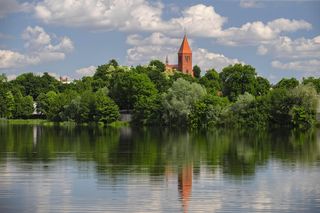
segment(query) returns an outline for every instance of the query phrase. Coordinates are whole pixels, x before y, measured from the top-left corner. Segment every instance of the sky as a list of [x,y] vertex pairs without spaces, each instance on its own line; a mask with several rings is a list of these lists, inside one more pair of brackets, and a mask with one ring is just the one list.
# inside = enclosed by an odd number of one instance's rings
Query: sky
[[171,64],[177,63],[177,52],[186,31],[193,53],[193,64],[199,65],[203,73],[212,67],[221,72],[223,67],[237,63],[249,64],[256,68],[258,75],[263,76],[275,83],[281,79],[294,77],[299,79],[310,76],[320,77],[320,0],[210,0],[204,1],[128,0],[0,0],[0,73],[5,73],[9,80],[24,72],[42,73],[47,72],[57,77],[64,76],[75,79],[79,79],[83,76],[93,74],[97,66],[105,63],[114,58],[121,64],[131,66],[147,64],[151,59],[158,59],[164,62],[167,55]]

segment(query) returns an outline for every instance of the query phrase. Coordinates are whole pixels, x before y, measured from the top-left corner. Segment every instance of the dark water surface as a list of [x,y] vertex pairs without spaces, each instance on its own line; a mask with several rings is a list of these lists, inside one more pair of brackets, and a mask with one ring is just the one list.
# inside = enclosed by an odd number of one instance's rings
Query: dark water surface
[[280,130],[275,132],[256,132],[242,133],[235,131],[217,131],[192,133],[157,129],[151,130],[134,130],[127,128],[117,130],[109,129],[51,127],[8,125],[0,125],[0,213],[14,212],[134,212],[320,212],[320,131],[296,132]]

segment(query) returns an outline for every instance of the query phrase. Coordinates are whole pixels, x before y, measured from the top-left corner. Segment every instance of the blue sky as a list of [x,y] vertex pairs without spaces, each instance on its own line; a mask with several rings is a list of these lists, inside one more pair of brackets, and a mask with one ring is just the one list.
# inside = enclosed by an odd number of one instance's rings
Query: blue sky
[[92,75],[96,67],[112,58],[117,59],[122,65],[131,65],[144,64],[155,58],[164,60],[167,54],[171,63],[176,63],[176,54],[186,29],[193,53],[193,62],[201,67],[203,71],[209,68],[220,70],[225,66],[236,63],[245,63],[254,66],[259,74],[267,78],[272,82],[276,82],[283,77],[295,77],[300,79],[305,76],[311,76],[320,77],[320,0],[283,1],[235,0],[188,1],[106,0],[40,0],[34,1],[0,0],[0,73],[6,73],[9,78],[13,78],[23,72],[48,72],[58,76],[68,76],[72,78],[79,78],[85,75]]

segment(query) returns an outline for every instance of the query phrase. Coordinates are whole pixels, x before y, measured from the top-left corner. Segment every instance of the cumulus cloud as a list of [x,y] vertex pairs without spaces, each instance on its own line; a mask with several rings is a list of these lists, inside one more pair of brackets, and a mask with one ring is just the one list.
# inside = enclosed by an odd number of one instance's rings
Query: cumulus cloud
[[303,20],[292,20],[282,18],[276,19],[272,21],[265,24],[260,21],[253,22],[249,22],[245,24],[238,28],[236,27],[232,27],[225,30],[222,37],[217,38],[219,42],[223,44],[232,46],[241,45],[256,45],[268,43],[276,39],[281,33],[286,32],[291,32],[299,30],[309,30],[313,27],[311,24]]
[[221,71],[224,67],[238,63],[240,63],[244,64],[245,63],[237,59],[228,58],[222,54],[211,52],[210,53],[207,49],[199,48],[194,51],[193,56],[194,63],[199,65],[203,70],[209,70],[207,69],[213,68],[217,70],[217,71]]
[[214,7],[201,4],[198,4],[185,9],[182,13],[182,17],[174,18],[169,21],[169,25],[173,28],[170,30],[178,29],[177,33],[181,33],[181,29],[186,29],[188,33],[195,36],[208,37],[215,37],[222,36],[223,32],[222,33],[222,28],[223,24],[227,21],[227,18],[220,15],[215,11]]
[[6,16],[11,13],[20,12],[25,12],[30,11],[32,7],[31,6],[29,3],[23,3],[21,4],[19,3],[15,0],[1,0],[0,3],[0,19],[5,17]]
[[175,38],[170,37],[162,33],[156,32],[147,37],[142,36],[137,34],[129,35],[127,38],[127,43],[133,47],[129,48],[127,51],[127,62],[130,64],[144,64],[148,63],[152,59],[157,59],[164,60],[168,56],[170,62],[176,61],[177,57],[176,58],[177,51],[181,42],[181,39]]
[[152,4],[147,1],[143,0],[127,1],[129,0],[112,0],[108,1],[98,0],[71,0],[67,1],[63,0],[45,0],[38,3],[34,8],[36,17],[45,22],[45,23],[49,23],[75,27],[82,27],[109,30],[107,29],[132,30],[132,29],[139,30],[166,29],[166,26],[161,19],[163,5],[159,3]]
[[284,63],[277,60],[271,62],[272,67],[283,70],[298,71],[306,72],[309,73],[320,74],[320,60],[314,59],[310,60],[301,60]]
[[38,26],[32,27],[28,26],[22,34],[22,38],[25,42],[26,53],[18,52],[10,50],[0,50],[0,69],[4,69],[22,67],[29,65],[35,65],[43,62],[56,60],[60,60],[64,59],[67,53],[73,50],[73,44],[70,38],[66,37],[52,39],[57,36],[51,36],[44,31],[44,29]]
[[92,65],[91,66],[77,69],[76,72],[80,77],[87,76],[93,76],[97,68],[98,67],[96,67]]
[[[46,23],[75,27],[83,27],[92,29],[105,30],[136,31],[162,32],[172,35],[181,35],[184,29],[187,30],[188,34],[194,36],[215,38],[222,43],[228,45],[237,45],[258,44],[275,38],[280,34],[284,32],[291,32],[299,30],[311,29],[311,24],[303,20],[292,20],[281,18],[265,23],[258,21],[246,23],[239,27],[224,28],[223,25],[227,22],[227,18],[222,16],[216,12],[214,7],[201,4],[194,5],[186,8],[176,17],[165,20],[162,17],[164,5],[160,3],[152,3],[146,0],[112,0],[108,1],[96,0],[71,0],[67,1],[61,0],[44,0],[37,3],[34,8],[35,14],[39,19]],[[252,1],[243,1],[242,5],[253,5]]]
[[289,58],[293,59],[302,58],[320,58],[320,36],[315,37],[311,39],[301,38],[300,38],[293,40],[291,38],[284,36],[282,36],[266,45],[264,45],[264,48],[271,54],[277,57],[284,58]]

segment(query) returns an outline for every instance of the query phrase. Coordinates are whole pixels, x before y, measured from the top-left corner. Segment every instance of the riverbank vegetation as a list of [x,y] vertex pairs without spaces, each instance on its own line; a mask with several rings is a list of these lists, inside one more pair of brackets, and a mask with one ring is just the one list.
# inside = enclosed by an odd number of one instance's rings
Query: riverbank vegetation
[[132,67],[120,66],[114,59],[105,64],[99,66],[92,77],[87,76],[69,83],[63,83],[46,73],[41,76],[30,73],[21,74],[15,80],[7,81],[5,74],[0,77],[0,118],[17,119],[39,118],[54,122],[73,122],[77,124],[90,123],[100,123],[107,125],[119,121],[121,111],[131,112],[132,116],[132,124],[139,126],[164,126],[190,128],[211,128],[216,126],[239,128],[263,128],[284,126],[291,128],[309,128],[315,124],[318,104],[318,94],[320,90],[320,80],[312,77],[303,79],[301,83],[295,78],[283,79],[273,86],[267,79],[257,75],[256,69],[249,65],[236,64],[226,67],[219,73],[213,69],[208,70],[203,77],[198,74],[202,71],[195,65],[195,78],[180,72],[168,73],[164,70],[164,64],[158,60],[151,61],[149,65]]

